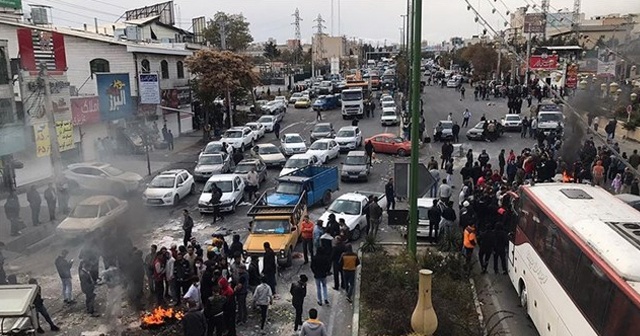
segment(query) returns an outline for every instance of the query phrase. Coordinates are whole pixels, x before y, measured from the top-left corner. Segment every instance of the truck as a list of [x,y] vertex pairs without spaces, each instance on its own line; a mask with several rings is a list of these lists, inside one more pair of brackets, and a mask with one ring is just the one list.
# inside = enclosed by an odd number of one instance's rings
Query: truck
[[277,185],[274,192],[265,192],[265,198],[266,204],[271,205],[278,206],[295,205],[305,194],[305,206],[312,207],[320,203],[326,206],[330,204],[333,192],[339,189],[339,173],[337,167],[325,166],[306,166],[276,179]]
[[331,95],[322,96],[315,100],[313,104],[312,105],[313,110],[316,111],[320,110],[318,111],[331,110],[336,108],[341,105],[340,104],[339,96],[329,94]]
[[347,119],[349,117],[353,117],[362,118],[364,115],[364,97],[363,88],[359,87],[357,88],[352,88],[346,89],[341,92],[341,97],[342,105],[341,112],[343,119]]
[[249,233],[243,245],[243,249],[246,256],[253,257],[261,257],[265,254],[264,243],[268,242],[276,254],[278,265],[282,267],[290,267],[292,264],[292,255],[301,233],[301,222],[307,214],[306,200],[307,196],[303,191],[299,196],[297,202],[291,205],[277,205],[269,204],[267,200],[267,194],[263,193],[256,203],[249,210],[247,215],[252,218],[250,224]]
[[328,219],[331,214],[335,215],[337,220],[344,219],[346,224],[349,229],[349,239],[353,241],[358,240],[362,235],[362,231],[366,229],[368,225],[366,217],[369,205],[368,202],[369,195],[378,196],[378,205],[384,210],[387,206],[386,194],[378,192],[362,191],[347,193],[340,196],[331,204],[319,219],[328,224]]
[[551,132],[558,132],[562,135],[564,127],[564,118],[563,109],[562,105],[551,103],[538,104],[536,108],[537,116],[536,114],[537,122],[537,132],[544,132],[545,135],[547,135]]

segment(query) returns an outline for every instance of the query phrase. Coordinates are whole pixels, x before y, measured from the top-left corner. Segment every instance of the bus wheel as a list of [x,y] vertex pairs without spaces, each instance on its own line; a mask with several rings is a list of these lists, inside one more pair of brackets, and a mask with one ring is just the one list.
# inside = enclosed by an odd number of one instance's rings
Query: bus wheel
[[528,318],[529,316],[528,297],[526,286],[522,281],[521,283],[520,288],[520,296],[519,294],[520,299],[520,303],[524,310]]

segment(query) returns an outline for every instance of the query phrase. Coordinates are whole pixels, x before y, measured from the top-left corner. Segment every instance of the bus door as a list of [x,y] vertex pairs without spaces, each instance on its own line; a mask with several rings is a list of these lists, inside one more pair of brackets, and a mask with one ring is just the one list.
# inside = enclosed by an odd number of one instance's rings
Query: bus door
[[514,263],[515,251],[515,241],[516,229],[521,216],[526,216],[526,214],[522,213],[521,204],[523,199],[514,194],[511,194],[510,201],[511,208],[509,212],[507,227],[509,240],[508,255],[508,261],[512,267]]

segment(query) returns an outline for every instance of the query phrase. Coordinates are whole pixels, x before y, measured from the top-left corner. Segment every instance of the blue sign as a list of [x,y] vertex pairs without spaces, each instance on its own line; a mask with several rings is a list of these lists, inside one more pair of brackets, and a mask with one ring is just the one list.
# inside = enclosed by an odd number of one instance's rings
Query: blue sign
[[131,90],[129,77],[129,73],[98,73],[96,75],[97,87],[100,107],[101,119],[104,121],[114,120],[129,117],[135,113],[136,105],[131,96]]

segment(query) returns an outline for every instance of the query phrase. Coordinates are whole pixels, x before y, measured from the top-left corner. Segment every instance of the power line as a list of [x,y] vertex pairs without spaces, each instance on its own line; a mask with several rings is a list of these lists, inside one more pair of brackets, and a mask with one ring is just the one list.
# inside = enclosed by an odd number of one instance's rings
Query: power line
[[46,0],[52,2],[57,3],[60,5],[66,6],[70,7],[74,9],[80,9],[78,10],[88,11],[92,13],[99,13],[105,15],[117,17],[121,17],[121,14],[116,14],[102,11],[82,6],[71,3],[61,0]]

